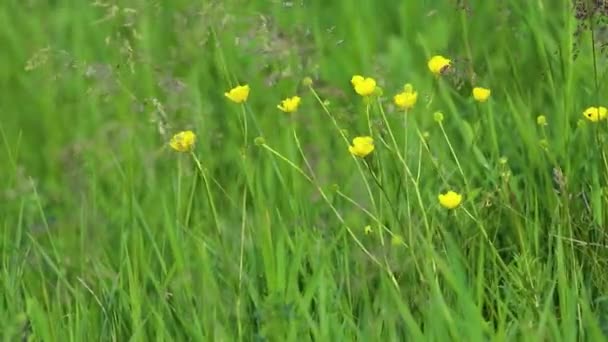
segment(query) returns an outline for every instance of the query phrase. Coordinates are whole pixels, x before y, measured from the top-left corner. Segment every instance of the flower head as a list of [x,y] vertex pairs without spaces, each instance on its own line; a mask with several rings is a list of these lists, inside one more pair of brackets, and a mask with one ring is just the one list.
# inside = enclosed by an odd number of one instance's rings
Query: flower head
[[433,114],[433,116],[434,120],[438,123],[440,123],[444,120],[444,116],[442,112],[438,111]]
[[293,97],[285,99],[277,106],[277,108],[284,112],[289,113],[296,112],[301,102],[301,98],[298,96],[293,96]]
[[440,55],[436,55],[431,58],[428,62],[428,67],[430,71],[436,75],[439,75],[444,73],[451,65],[451,60],[444,57]]
[[546,116],[542,115],[538,115],[536,119],[537,125],[542,126],[546,126],[548,124]]
[[368,96],[373,94],[376,89],[376,81],[372,78],[369,77],[365,78],[360,75],[356,75],[351,78],[351,83],[353,86],[356,93],[362,96]]
[[597,122],[605,119],[608,115],[608,109],[605,107],[599,106],[601,107],[590,107],[586,109],[583,113],[586,119],[592,122]]
[[302,84],[307,87],[312,86],[313,84],[313,79],[310,77],[304,77],[302,81]]
[[250,88],[248,84],[241,86],[240,85],[233,88],[228,92],[224,94],[227,98],[236,103],[242,103],[246,101],[248,97],[250,90]]
[[404,86],[404,91],[394,96],[394,101],[395,105],[401,109],[405,110],[412,109],[417,101],[418,92],[414,91],[410,83]]
[[457,208],[461,203],[462,201],[462,195],[457,193],[453,191],[448,191],[448,192],[444,194],[439,194],[438,199],[440,203],[444,208],[451,209]]
[[169,143],[170,147],[175,150],[179,152],[187,152],[191,151],[194,147],[196,140],[196,136],[194,132],[187,130],[189,131],[183,131],[178,133],[173,136]]
[[354,138],[350,147],[349,145],[349,152],[355,156],[363,158],[370,154],[374,149],[374,142],[372,137],[366,136],[360,136]]
[[487,88],[479,87],[474,87],[472,93],[475,100],[479,102],[483,102],[487,101],[491,94],[491,90]]
[[351,83],[353,86],[353,87],[357,84],[363,81],[364,81],[365,78],[363,76],[359,75],[354,75],[351,79]]
[[259,136],[254,139],[254,144],[257,146],[262,146],[266,144],[264,137]]

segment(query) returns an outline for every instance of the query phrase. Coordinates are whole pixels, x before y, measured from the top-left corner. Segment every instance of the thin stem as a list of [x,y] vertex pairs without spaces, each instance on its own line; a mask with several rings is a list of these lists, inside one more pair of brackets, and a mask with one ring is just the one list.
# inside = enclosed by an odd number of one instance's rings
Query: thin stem
[[243,268],[245,236],[246,220],[247,192],[246,188],[243,192],[242,207],[242,221],[240,239],[241,239],[240,248],[239,266],[238,287],[238,294],[236,306],[237,324],[238,335],[241,342],[242,338],[242,333],[241,312],[240,308],[241,306],[242,290]]
[[244,104],[242,104],[241,107],[241,113],[243,122],[244,138],[244,144],[245,148],[247,148],[249,144],[248,131],[248,118],[246,108]]
[[206,172],[203,168],[201,163],[196,155],[192,150],[191,155],[196,164],[197,167],[202,177],[205,184],[205,187],[211,210],[218,234],[221,235],[221,233],[218,216],[208,179]]
[[[371,136],[373,136],[373,132],[371,120],[370,107],[370,103],[368,102],[366,106],[366,115],[368,127],[370,137]],[[367,101],[370,101],[368,100],[370,99],[366,98]]]

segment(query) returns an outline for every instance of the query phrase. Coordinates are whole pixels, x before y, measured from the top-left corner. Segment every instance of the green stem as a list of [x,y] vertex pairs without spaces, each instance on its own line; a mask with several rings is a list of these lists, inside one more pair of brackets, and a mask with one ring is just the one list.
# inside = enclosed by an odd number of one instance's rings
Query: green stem
[[209,202],[213,217],[216,228],[219,235],[221,235],[221,233],[218,216],[208,179],[205,168],[204,170],[200,161],[194,152],[191,152],[191,155],[196,164],[197,167],[203,179]]

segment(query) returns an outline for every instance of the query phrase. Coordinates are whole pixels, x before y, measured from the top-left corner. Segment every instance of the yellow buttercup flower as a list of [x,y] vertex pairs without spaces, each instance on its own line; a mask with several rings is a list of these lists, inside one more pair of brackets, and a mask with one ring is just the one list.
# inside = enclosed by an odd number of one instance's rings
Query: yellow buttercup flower
[[440,55],[436,55],[431,58],[428,62],[428,67],[430,71],[436,75],[439,75],[445,72],[451,65],[451,60],[444,57]]
[[405,110],[412,109],[417,101],[418,92],[414,91],[410,83],[404,86],[404,91],[394,96],[394,101],[395,105],[401,109]]
[[224,94],[227,98],[236,103],[242,103],[246,101],[249,95],[250,89],[249,85],[246,85],[248,84],[240,86],[240,85],[233,88],[228,92]]
[[363,158],[370,154],[374,149],[374,142],[372,137],[366,136],[360,136],[354,138],[350,147],[349,145],[349,152],[355,156]]
[[447,193],[438,195],[438,199],[439,201],[442,206],[448,209],[454,209],[458,207],[461,203],[462,201],[462,195],[457,193],[453,191],[448,191]]
[[586,119],[592,122],[597,122],[605,119],[608,115],[608,109],[605,107],[599,106],[601,107],[590,107],[586,109],[583,113]]
[[364,81],[365,78],[363,76],[359,75],[354,75],[351,79],[351,83],[353,86],[353,87],[357,84],[363,81]]
[[300,104],[301,100],[302,99],[298,96],[295,96],[291,97],[284,100],[276,107],[279,109],[284,112],[289,113],[291,113],[296,112]]
[[487,88],[479,87],[474,87],[472,93],[475,100],[479,102],[483,102],[487,101],[491,94],[491,90]]
[[376,81],[372,78],[369,77],[365,78],[360,75],[356,75],[351,78],[351,83],[353,86],[356,93],[362,96],[368,96],[373,94],[376,89]]
[[172,137],[169,143],[170,147],[175,150],[179,152],[187,152],[191,151],[194,147],[196,140],[196,136],[194,132],[187,130],[189,131],[183,131],[176,134]]

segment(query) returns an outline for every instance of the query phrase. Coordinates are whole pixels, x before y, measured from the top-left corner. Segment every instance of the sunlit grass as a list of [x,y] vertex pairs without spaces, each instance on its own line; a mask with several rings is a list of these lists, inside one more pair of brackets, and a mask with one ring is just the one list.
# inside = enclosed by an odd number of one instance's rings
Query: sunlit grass
[[0,7],[0,116],[0,331],[4,340],[192,340],[211,341],[558,340],[604,340],[606,331],[607,249],[608,159],[606,155],[606,67],[604,10],[588,2],[586,13],[568,1],[396,1],[182,2],[7,2]]

